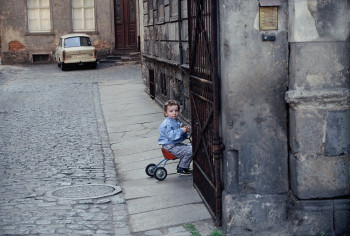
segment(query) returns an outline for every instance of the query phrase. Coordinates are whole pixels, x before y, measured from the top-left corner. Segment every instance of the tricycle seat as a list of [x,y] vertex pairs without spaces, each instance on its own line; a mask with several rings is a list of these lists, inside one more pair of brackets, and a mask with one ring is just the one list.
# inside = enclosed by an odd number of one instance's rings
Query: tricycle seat
[[177,159],[175,156],[165,149],[163,148],[161,148],[164,158],[169,160],[173,160]]

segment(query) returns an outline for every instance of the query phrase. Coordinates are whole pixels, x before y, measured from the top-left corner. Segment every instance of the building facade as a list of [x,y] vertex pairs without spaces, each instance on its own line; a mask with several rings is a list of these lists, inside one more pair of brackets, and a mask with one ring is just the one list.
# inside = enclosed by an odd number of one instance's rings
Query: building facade
[[79,0],[3,0],[0,5],[1,21],[1,55],[3,64],[27,64],[39,62],[55,62],[54,53],[60,36],[69,33],[85,33],[89,34],[100,58],[112,53],[115,49],[132,49],[137,50],[139,44],[138,15],[138,5],[136,0],[91,0],[87,1]]
[[162,0],[158,1],[146,0],[140,0],[139,4],[143,10],[139,12],[143,13],[140,17],[141,21],[142,43],[141,49],[142,53],[142,69],[143,79],[146,86],[146,89],[157,102],[162,103],[169,99],[174,99],[179,101],[181,105],[183,120],[190,122],[189,87],[189,77],[188,73],[189,65],[188,38],[187,1],[181,1]]
[[[215,1],[211,0],[140,0],[143,20],[142,70],[146,91],[160,104],[169,99],[178,99],[183,109],[183,118],[192,124],[192,132],[200,137],[198,148],[194,147],[194,183],[206,202],[215,219],[220,222],[228,235],[315,235],[322,233],[333,235],[350,231],[350,100],[350,2],[346,0],[300,0],[296,1],[262,0]],[[201,187],[199,172],[204,172],[212,164],[215,168],[211,169],[214,181]],[[215,106],[208,109],[194,101],[197,96]],[[215,131],[208,136],[205,132],[215,126],[219,126],[219,137],[215,137]],[[205,165],[197,164],[198,159],[209,159]],[[200,152],[203,146],[210,146],[207,152]],[[217,185],[213,190],[209,185]],[[213,77],[205,79],[206,74]],[[219,96],[215,95],[217,88]],[[200,119],[208,115],[207,119]]]

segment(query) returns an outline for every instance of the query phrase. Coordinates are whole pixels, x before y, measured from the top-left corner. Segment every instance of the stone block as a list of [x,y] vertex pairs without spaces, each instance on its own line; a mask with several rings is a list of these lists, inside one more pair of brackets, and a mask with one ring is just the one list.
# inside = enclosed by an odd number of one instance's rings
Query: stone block
[[23,51],[15,52],[2,52],[1,59],[2,64],[6,65],[17,64],[30,64],[31,62],[29,51],[25,50],[21,50]]
[[330,156],[336,156],[350,154],[350,110],[345,111],[332,111],[328,112],[327,117],[326,139],[325,148],[325,155]]
[[169,50],[168,59],[173,61],[176,62],[178,61],[179,55],[179,43],[177,42],[168,42],[169,48],[168,48]]
[[336,199],[338,200],[334,200],[334,227],[335,231],[337,234],[350,233],[350,199]]
[[348,40],[350,33],[349,25],[350,23],[350,19],[348,15],[350,8],[349,2],[345,0],[341,1],[337,0],[318,1],[298,0],[298,1],[289,1],[289,14],[290,33],[289,40],[292,42],[307,42],[311,40],[318,41],[344,41]]
[[187,1],[181,1],[181,11],[182,11],[181,13],[182,19],[187,19],[188,17]]
[[313,43],[294,43],[290,44],[290,62],[289,66],[290,72],[290,82],[289,87],[292,91],[293,89],[306,90],[323,90],[339,88],[350,88],[350,82],[349,84],[350,76],[349,72],[350,64],[349,56],[350,46],[350,42],[327,42]]
[[159,57],[165,59],[167,57],[167,53],[168,49],[167,44],[166,42],[160,42],[159,55]]
[[325,128],[326,116],[327,112],[324,110],[314,108],[312,109],[308,108],[304,108],[296,107],[298,108],[291,107],[290,112],[290,142],[291,148],[293,153],[297,153],[301,156],[316,156],[323,155],[323,146],[324,141],[322,140],[325,135]]
[[169,6],[165,6],[165,22],[169,22],[170,18],[170,14],[169,16],[170,13],[169,10],[170,12],[170,7]]
[[[256,137],[265,135],[265,140],[257,140],[255,144],[247,144],[239,149],[238,150],[238,178],[239,190],[241,193],[252,194],[276,194],[286,192],[288,191],[288,160],[287,147],[280,142],[283,140],[283,135],[279,136],[280,138],[273,137],[268,133],[266,132]],[[255,137],[251,137],[251,140],[255,140]],[[230,172],[235,170],[229,170]]]
[[260,235],[264,232],[273,230],[276,232],[286,227],[287,214],[286,216],[287,202],[287,195],[265,195],[253,194],[236,196],[223,192],[223,223],[227,235]]
[[346,156],[332,157],[313,157],[311,158],[291,155],[290,158],[291,186],[294,193],[298,198],[302,199],[325,198],[338,197],[350,194],[350,155]]
[[181,28],[182,26],[181,31],[181,36],[183,41],[187,41],[189,40],[188,35],[188,20],[183,20],[182,23]]
[[169,40],[173,41],[177,41],[178,39],[178,24],[177,22],[173,22],[168,24],[168,36]]
[[330,200],[303,200],[301,201],[291,196],[288,206],[289,208],[288,212],[288,216],[291,222],[291,228],[293,235],[297,236],[312,235],[317,235],[322,232],[326,232],[326,235],[331,235],[334,233],[333,228],[333,202]]

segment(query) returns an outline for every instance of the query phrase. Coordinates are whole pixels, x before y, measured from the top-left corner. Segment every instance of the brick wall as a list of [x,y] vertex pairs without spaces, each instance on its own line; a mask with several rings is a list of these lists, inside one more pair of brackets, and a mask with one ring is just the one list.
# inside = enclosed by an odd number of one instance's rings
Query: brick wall
[[25,46],[21,43],[18,41],[11,41],[9,44],[9,51],[12,52],[17,52],[25,49]]

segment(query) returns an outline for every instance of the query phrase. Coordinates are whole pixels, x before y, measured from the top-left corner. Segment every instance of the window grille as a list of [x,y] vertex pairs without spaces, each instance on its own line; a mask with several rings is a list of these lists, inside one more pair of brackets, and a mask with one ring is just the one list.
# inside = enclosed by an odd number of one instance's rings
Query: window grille
[[129,0],[129,20],[132,21],[136,21],[136,7],[135,0]]

